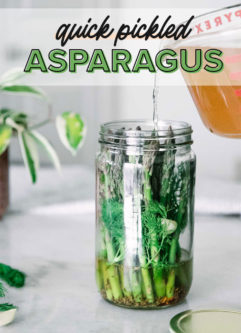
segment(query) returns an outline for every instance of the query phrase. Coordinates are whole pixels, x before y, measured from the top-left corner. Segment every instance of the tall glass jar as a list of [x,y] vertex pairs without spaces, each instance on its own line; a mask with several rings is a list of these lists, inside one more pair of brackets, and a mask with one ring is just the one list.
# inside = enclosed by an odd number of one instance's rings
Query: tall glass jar
[[192,139],[191,140],[192,129],[187,123],[170,121],[160,122],[157,130],[153,130],[153,123],[145,121],[126,121],[107,123],[101,126],[99,143],[100,151],[97,157],[96,171],[96,279],[98,288],[103,298],[115,304],[131,308],[158,308],[176,304],[184,299],[190,288],[192,280],[192,257],[194,213],[195,156],[191,149]]

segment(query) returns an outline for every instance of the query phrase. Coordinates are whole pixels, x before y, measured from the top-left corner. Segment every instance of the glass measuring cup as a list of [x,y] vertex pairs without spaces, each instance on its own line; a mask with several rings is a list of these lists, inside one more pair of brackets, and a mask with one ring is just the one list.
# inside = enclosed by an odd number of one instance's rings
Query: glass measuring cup
[[172,47],[178,50],[183,48],[187,49],[190,65],[195,63],[195,49],[201,49],[204,55],[208,49],[218,49],[223,52],[222,59],[224,66],[223,72],[217,73],[209,73],[203,69],[198,73],[191,73],[183,72],[184,78],[204,124],[210,131],[218,135],[235,138],[241,138],[241,4],[212,12],[196,17],[192,23],[192,32],[187,39],[176,42]]

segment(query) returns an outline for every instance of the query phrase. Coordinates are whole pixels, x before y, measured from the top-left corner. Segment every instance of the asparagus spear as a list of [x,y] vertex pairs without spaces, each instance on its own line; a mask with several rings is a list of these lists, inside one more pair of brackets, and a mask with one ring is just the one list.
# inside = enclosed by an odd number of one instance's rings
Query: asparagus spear
[[173,135],[174,137],[173,131],[171,125],[168,130],[168,138],[166,141],[166,146],[167,146],[166,150],[164,154],[163,163],[162,174],[162,178],[160,192],[160,201],[163,206],[168,206],[171,192],[171,181],[175,165],[175,151],[172,146],[173,142]]
[[103,281],[101,267],[101,259],[98,259],[96,265],[96,280],[97,286],[99,291],[101,291],[103,286]]
[[[154,294],[152,284],[152,279],[151,279],[147,265],[149,265],[147,259],[147,255],[148,247],[145,243],[144,230],[146,229],[150,235],[152,245],[151,246],[151,256],[155,259],[153,260],[158,260],[158,251],[156,245],[157,240],[156,239],[156,230],[149,231],[151,230],[148,227],[149,222],[148,218],[145,218],[145,212],[142,216],[142,222],[144,226],[142,228],[143,236],[142,234],[143,240],[143,247],[146,251],[145,255],[143,255],[141,259],[142,269],[142,274],[145,292],[146,298],[149,303],[154,303]],[[156,145],[151,142],[149,145],[150,152],[146,153],[144,156],[144,193],[145,211],[148,211],[148,207],[152,199],[152,191],[150,182],[151,176],[155,155],[152,150]],[[155,286],[157,296],[159,296],[163,293],[158,291],[162,289],[162,283],[163,282],[159,283],[162,279],[159,272],[155,271],[153,275]]]
[[[164,153],[162,152],[158,154],[159,156],[158,170],[156,172],[158,173],[160,167],[162,164],[162,169],[158,176],[160,179],[161,186],[160,191],[160,195],[156,194],[158,199],[160,196],[160,202],[163,207],[167,207],[169,202],[169,198],[171,189],[170,184],[171,176],[172,176],[175,164],[175,152],[171,147],[173,139],[173,133],[171,125],[168,130],[168,135],[169,137],[166,141],[167,148]],[[163,270],[161,266],[160,257],[159,250],[160,252],[160,242],[157,236],[159,231],[160,226],[156,224],[152,231],[150,235],[151,241],[151,252],[153,263],[153,275],[156,295],[159,297],[164,297],[166,294],[166,287]],[[162,163],[160,162],[162,158]]]
[[[121,298],[123,294],[122,293],[119,276],[118,268],[114,264],[117,260],[117,255],[115,246],[113,242],[112,234],[110,233],[112,224],[114,219],[119,219],[119,210],[116,215],[115,209],[117,208],[115,201],[109,201],[111,196],[112,186],[110,178],[109,180],[110,175],[109,168],[104,162],[102,166],[104,173],[104,197],[105,199],[102,203],[102,219],[103,223],[102,228],[103,240],[102,244],[105,243],[105,247],[108,264],[102,267],[102,271],[105,288],[108,287],[108,294],[110,297],[110,288],[114,299],[117,300]],[[118,225],[115,220],[113,226]],[[108,153],[109,161],[111,156]],[[111,205],[115,205],[113,210]],[[113,217],[113,213],[115,214]]]
[[[169,255],[169,262],[172,266],[176,263],[176,259],[178,246],[178,241],[181,231],[185,228],[187,221],[187,215],[186,217],[187,210],[189,193],[190,175],[190,167],[189,162],[185,163],[183,162],[179,167],[179,172],[181,181],[180,190],[180,195],[177,213],[176,217],[176,221],[178,226],[173,238],[171,244]],[[168,278],[167,289],[167,297],[171,299],[174,295],[175,273],[174,269],[172,269],[169,274]]]
[[103,259],[101,262],[101,268],[103,280],[104,285],[107,299],[111,301],[113,297],[112,291],[109,279],[107,270],[106,263]]
[[131,300],[132,299],[132,295],[131,286],[129,278],[129,269],[127,268],[122,264],[119,269],[120,271],[120,278],[122,291],[124,295],[125,296]]
[[142,217],[144,226],[146,230],[146,234],[144,236],[146,243],[147,250],[150,254],[150,262],[152,263],[153,273],[153,281],[155,292],[158,297],[165,297],[165,281],[163,275],[163,271],[160,260],[160,255],[161,245],[159,241],[159,236],[161,228],[161,222],[160,215],[166,214],[163,211],[163,207],[158,203],[152,201],[143,213]]
[[[118,222],[116,222],[116,217],[118,218],[119,211],[116,212],[115,210],[118,209],[115,202],[111,201],[105,201],[107,206],[103,205],[102,210],[102,218],[105,225],[104,227],[105,237],[105,241],[107,254],[108,264],[106,268],[112,291],[113,297],[116,301],[117,300],[122,297],[122,292],[120,284],[119,275],[117,267],[115,265],[116,260],[117,262],[118,255],[113,244],[113,238],[110,232],[112,231],[111,226],[116,227]],[[121,217],[119,221],[121,223]]]

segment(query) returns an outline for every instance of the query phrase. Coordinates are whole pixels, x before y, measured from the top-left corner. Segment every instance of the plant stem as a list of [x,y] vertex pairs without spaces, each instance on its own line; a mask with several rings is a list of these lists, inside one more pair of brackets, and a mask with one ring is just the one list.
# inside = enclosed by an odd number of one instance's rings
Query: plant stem
[[169,137],[166,141],[167,148],[164,154],[163,161],[162,175],[162,179],[160,193],[160,200],[163,205],[166,206],[169,204],[169,200],[171,189],[171,179],[175,165],[175,151],[172,147],[173,135],[172,127],[170,126],[168,131],[169,133]]
[[110,283],[113,295],[113,298],[116,300],[120,299],[122,296],[122,292],[119,281],[119,277],[118,270],[116,266],[112,264],[108,265],[107,268],[108,276]]
[[108,276],[106,264],[107,263],[103,260],[101,260],[101,268],[103,280],[105,290],[106,294],[106,298],[111,301],[113,297],[110,283]]
[[153,268],[153,275],[155,290],[157,297],[164,297],[166,294],[166,287],[165,280],[163,276],[163,269],[161,267],[155,266]]
[[139,272],[137,271],[133,268],[131,272],[130,277],[132,289],[133,296],[135,301],[138,303],[140,303],[142,298],[141,281],[140,280]]
[[154,298],[152,286],[152,281],[150,276],[149,271],[147,267],[143,267],[141,268],[142,276],[143,285],[144,289],[146,298],[149,303],[153,303],[154,302]]
[[171,242],[171,245],[169,255],[169,263],[172,265],[176,263],[176,256],[178,241],[178,236],[177,232],[174,236],[174,237]]
[[102,290],[103,284],[102,274],[101,267],[101,260],[98,259],[97,261],[96,268],[96,281],[99,292],[100,291]]
[[121,286],[124,296],[128,297],[128,298],[132,297],[132,295],[130,283],[129,278],[127,272],[123,271],[125,270],[124,264],[122,264],[121,266],[120,264],[119,270],[120,276]]
[[105,229],[104,225],[101,225],[100,228],[100,249],[99,254],[100,258],[106,258],[107,256],[107,251],[105,241]]
[[113,263],[114,261],[115,255],[113,247],[111,241],[110,236],[106,228],[105,229],[105,241],[107,254],[107,258],[109,263]]
[[[169,263],[173,266],[176,262],[177,253],[178,247],[178,241],[181,230],[183,229],[186,224],[185,219],[186,208],[188,203],[188,192],[189,176],[188,172],[189,170],[189,166],[185,164],[182,165],[183,170],[182,175],[182,179],[180,191],[180,200],[176,219],[178,226],[178,228],[175,233],[172,240],[169,255]],[[172,297],[174,296],[175,286],[174,288],[175,282],[175,273],[174,269],[172,269],[169,274],[168,279],[168,284],[167,297]]]
[[147,203],[151,201],[152,198],[151,193],[150,179],[150,175],[148,171],[146,170],[145,169],[144,176],[144,196]]
[[31,130],[36,129],[45,125],[51,122],[52,120],[53,122],[52,116],[52,112],[53,112],[51,103],[48,103],[48,115],[46,119],[41,122],[31,126],[30,128]]
[[164,297],[165,295],[165,288],[166,290],[165,281],[163,275],[162,269],[159,265],[159,256],[158,249],[156,245],[157,244],[158,244],[157,236],[155,231],[153,231],[151,235],[151,255],[153,262],[152,267],[153,265],[153,278],[154,286],[157,297]]
[[[159,297],[164,297],[165,295],[165,291],[166,287],[165,284],[165,280],[163,279],[163,275],[162,268],[158,267],[159,261],[159,256],[157,244],[158,244],[157,234],[158,230],[153,229],[150,236],[151,240],[151,255],[153,262],[153,279],[155,292],[158,298]],[[147,207],[152,198],[151,192],[150,179],[150,175],[148,171],[146,169],[145,174],[144,195]],[[148,290],[150,290],[150,294],[148,295],[149,299],[149,300],[153,299],[152,285],[146,281]],[[149,274],[148,269],[147,272],[145,272]]]
[[115,258],[114,251],[109,235],[107,230],[105,230],[105,238],[107,254],[109,265],[107,268],[108,277],[110,282],[111,288],[112,288],[113,298],[118,299],[121,297],[122,297],[122,293],[120,285],[119,277],[117,269],[113,263]]
[[[175,288],[175,270],[173,269],[171,269],[168,275],[168,278],[166,290],[166,295],[168,298],[172,298],[174,296]],[[171,245],[169,255],[169,263],[170,265],[174,265],[176,262],[176,256],[178,241],[178,233],[176,232],[173,239],[172,238]]]
[[172,268],[170,272],[169,272],[166,288],[166,295],[168,299],[173,298],[175,290],[175,270],[173,269]]
[[[145,267],[146,265],[146,257],[143,255],[141,259],[142,264],[141,262],[142,270],[141,268],[143,282],[144,286],[145,292],[146,297],[149,303],[153,303],[154,301],[154,295],[152,285],[152,279],[151,279],[149,271],[147,267]],[[152,198],[151,188],[150,181],[150,174],[148,170],[145,170],[144,175],[144,198],[146,205],[146,210],[148,206],[148,205]]]

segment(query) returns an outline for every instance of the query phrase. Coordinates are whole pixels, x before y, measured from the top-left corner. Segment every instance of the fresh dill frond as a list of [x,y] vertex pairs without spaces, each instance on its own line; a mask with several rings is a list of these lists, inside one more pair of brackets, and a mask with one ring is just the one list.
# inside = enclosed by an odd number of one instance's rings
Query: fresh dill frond
[[123,237],[124,236],[123,221],[123,204],[118,201],[119,200],[113,199],[109,199],[111,200],[105,200],[102,205],[102,219],[106,227],[110,233],[113,238],[119,239]]
[[120,247],[122,249],[124,242],[125,237],[124,230],[123,204],[121,203],[116,199],[110,199],[108,200],[104,200],[102,204],[102,220],[104,224],[104,225],[108,232],[115,250],[116,254],[119,258],[120,251]]
[[18,308],[12,304],[6,303],[2,303],[4,304],[0,304],[0,312],[9,311],[7,310],[16,309]]
[[[157,260],[160,256],[161,251],[166,250],[166,245],[170,246],[165,242],[167,238],[163,231],[163,225],[162,221],[167,218],[167,213],[166,209],[163,205],[156,201],[150,201],[147,208],[143,210],[142,215],[142,238],[143,246],[145,249],[147,256],[153,260]],[[154,254],[154,259],[153,257]]]
[[20,271],[2,263],[0,263],[0,278],[4,281],[9,285],[14,287],[19,288],[23,287],[25,283],[25,280],[26,274]]

